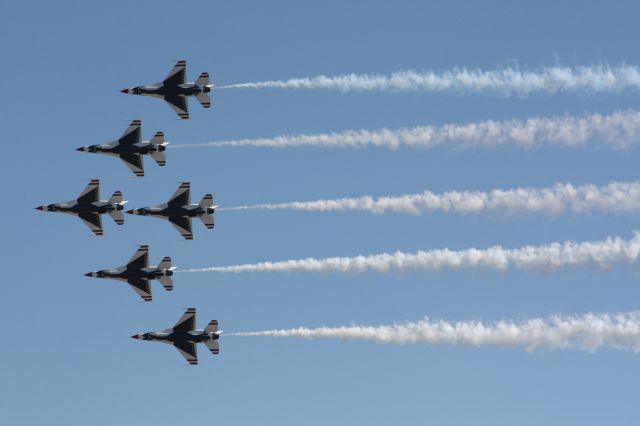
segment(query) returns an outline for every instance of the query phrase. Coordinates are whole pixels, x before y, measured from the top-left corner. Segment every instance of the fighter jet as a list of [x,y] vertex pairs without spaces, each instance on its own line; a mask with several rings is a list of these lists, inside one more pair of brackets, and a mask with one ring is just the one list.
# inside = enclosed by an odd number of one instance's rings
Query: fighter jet
[[155,341],[174,345],[179,352],[192,365],[198,364],[196,343],[204,343],[214,356],[219,354],[219,339],[222,332],[218,330],[218,324],[217,320],[212,320],[204,330],[195,330],[196,316],[196,308],[188,308],[185,313],[172,328],[157,332],[150,332],[131,336],[132,338],[150,341]]
[[137,294],[141,296],[144,301],[151,301],[152,299],[149,280],[157,279],[162,284],[167,291],[171,291],[173,287],[172,277],[174,268],[171,264],[171,257],[164,257],[158,266],[149,266],[149,249],[148,245],[141,245],[133,256],[125,266],[91,272],[84,274],[88,277],[103,278],[107,278],[126,281]]
[[208,229],[214,229],[214,221],[213,214],[218,206],[213,205],[213,196],[210,194],[206,194],[199,204],[191,204],[190,197],[190,182],[182,182],[179,187],[169,200],[165,203],[154,206],[135,209],[127,211],[128,214],[158,217],[164,219],[168,219],[185,239],[189,240],[193,240],[192,225],[192,217],[199,217]]
[[127,201],[123,201],[121,191],[115,191],[111,197],[106,201],[100,200],[99,179],[93,179],[76,200],[72,200],[67,202],[46,205],[36,207],[37,210],[55,212],[60,212],[78,216],[91,230],[96,235],[103,236],[102,222],[101,215],[106,213],[110,215],[115,222],[119,225],[124,224],[124,216],[122,212]]
[[180,59],[174,67],[163,81],[155,84],[134,87],[121,90],[122,93],[157,97],[165,100],[169,105],[178,115],[180,119],[189,119],[188,106],[188,96],[195,96],[204,108],[209,108],[211,104],[209,93],[214,86],[209,83],[209,73],[203,72],[194,83],[186,83],[186,61]]
[[105,144],[100,144],[80,147],[76,149],[81,152],[100,153],[119,157],[131,170],[136,176],[140,177],[144,176],[143,155],[148,154],[157,162],[159,166],[164,166],[166,163],[165,153],[166,147],[169,143],[164,141],[164,135],[162,131],[157,132],[150,141],[141,141],[141,120],[133,120],[119,139]]

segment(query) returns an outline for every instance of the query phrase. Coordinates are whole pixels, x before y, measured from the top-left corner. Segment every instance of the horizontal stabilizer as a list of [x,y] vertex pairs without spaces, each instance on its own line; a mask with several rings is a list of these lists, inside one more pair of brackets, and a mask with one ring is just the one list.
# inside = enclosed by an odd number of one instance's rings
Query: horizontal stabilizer
[[209,95],[210,94],[202,93],[198,93],[197,92],[196,97],[200,103],[201,103],[204,108],[209,108],[211,105],[211,99]]
[[204,342],[207,347],[208,347],[212,354],[216,355],[219,354],[220,351],[219,346],[219,341],[217,340],[213,340],[215,341],[208,341]]
[[163,276],[163,277],[158,278],[158,280],[164,287],[167,291],[172,291],[173,289],[173,283],[172,278],[167,276]]
[[124,215],[122,211],[109,211],[109,214],[112,219],[119,225],[123,225],[124,223]]
[[203,72],[198,78],[195,83],[196,84],[200,86],[204,86],[209,85],[209,81],[210,81],[208,72]]
[[204,196],[199,204],[200,207],[205,208],[209,207],[213,207],[213,198],[212,194],[205,194],[205,196]]
[[171,257],[167,257],[169,256],[165,257],[164,257],[158,266],[159,269],[163,271],[172,268],[172,262]]
[[156,161],[159,166],[164,166],[166,163],[166,157],[164,152],[154,151],[150,153],[150,156]]
[[206,327],[204,330],[207,333],[217,333],[218,331],[218,321],[216,320],[212,320]]
[[213,229],[214,227],[214,219],[213,215],[208,214],[206,215],[199,216],[204,225],[209,229]]
[[154,145],[158,145],[163,143],[164,141],[164,134],[162,131],[158,131],[149,142],[150,144]]
[[109,198],[108,202],[113,205],[115,204],[119,204],[123,202],[123,196],[121,192],[122,191],[115,191],[111,197]]

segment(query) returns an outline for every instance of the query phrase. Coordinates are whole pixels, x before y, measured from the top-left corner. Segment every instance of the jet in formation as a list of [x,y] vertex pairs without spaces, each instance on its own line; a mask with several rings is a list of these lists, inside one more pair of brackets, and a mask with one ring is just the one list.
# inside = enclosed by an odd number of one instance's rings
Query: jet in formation
[[147,141],[141,141],[141,120],[133,120],[119,139],[105,144],[100,144],[80,147],[76,149],[81,152],[98,153],[116,156],[122,160],[136,176],[140,177],[144,176],[144,171],[143,156],[148,154],[157,162],[159,166],[164,166],[166,163],[165,153],[166,147],[169,143],[164,141],[164,136],[163,132],[157,132],[151,140]]
[[164,257],[158,266],[149,266],[149,249],[148,245],[141,245],[126,265],[110,269],[105,269],[84,274],[89,277],[115,279],[127,282],[136,293],[145,301],[151,301],[152,297],[149,281],[156,279],[162,284],[167,291],[171,291],[173,287],[172,277],[174,268],[172,266],[170,257]]
[[214,356],[219,354],[219,340],[221,332],[218,329],[218,322],[213,320],[202,330],[195,330],[196,316],[196,308],[188,308],[182,316],[172,328],[157,332],[151,332],[130,336],[136,339],[172,344],[191,365],[195,365],[198,363],[196,343],[204,343]]
[[179,60],[164,80],[158,83],[134,87],[121,90],[122,93],[155,97],[164,99],[178,115],[180,119],[189,119],[188,104],[188,96],[195,96],[205,109],[211,107],[211,101],[209,93],[214,85],[209,84],[209,73],[203,72],[194,83],[186,83],[186,61]]
[[118,225],[124,224],[124,216],[122,211],[127,201],[123,201],[121,191],[115,191],[111,197],[106,201],[100,200],[100,188],[98,179],[93,179],[84,190],[77,199],[62,203],[57,203],[35,207],[38,211],[60,212],[78,216],[91,230],[96,235],[103,235],[101,214],[109,214]]
[[192,225],[192,218],[197,217],[201,219],[205,226],[209,229],[214,229],[214,221],[213,214],[218,206],[213,205],[213,196],[210,194],[206,194],[199,204],[191,204],[190,191],[190,182],[182,182],[176,191],[166,203],[153,206],[134,209],[127,211],[128,214],[156,217],[169,220],[183,237],[188,240],[193,240]]

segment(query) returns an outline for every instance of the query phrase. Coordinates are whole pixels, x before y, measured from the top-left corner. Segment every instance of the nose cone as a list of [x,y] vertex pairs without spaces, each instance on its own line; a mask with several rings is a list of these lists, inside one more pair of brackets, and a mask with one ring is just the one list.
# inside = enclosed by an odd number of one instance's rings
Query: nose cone
[[86,275],[84,276],[90,277],[94,277],[95,275],[95,273],[93,272],[89,272],[83,275]]
[[141,337],[137,334],[132,336],[130,337],[137,340]]
[[75,149],[78,151],[83,152],[87,151],[87,147],[83,147],[85,146],[77,148]]
[[128,94],[130,93],[130,89],[128,88],[124,88],[126,89],[123,89],[119,92],[123,93]]
[[45,210],[45,207],[43,206],[39,206],[34,209],[38,210],[43,211]]
[[131,209],[125,212],[128,214],[136,214],[136,211],[133,209]]

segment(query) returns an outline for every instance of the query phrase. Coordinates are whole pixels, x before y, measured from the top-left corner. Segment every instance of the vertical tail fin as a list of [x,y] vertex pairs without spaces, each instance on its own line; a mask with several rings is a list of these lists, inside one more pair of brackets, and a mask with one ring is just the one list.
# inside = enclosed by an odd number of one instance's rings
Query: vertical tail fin
[[159,166],[164,166],[166,163],[166,157],[164,152],[156,151],[150,152],[150,156],[156,161]]
[[209,85],[209,81],[210,81],[208,72],[203,72],[198,78],[195,83],[198,85],[203,86]]
[[110,216],[115,222],[115,223],[119,225],[123,225],[124,223],[124,215],[122,211],[117,211],[113,210],[115,211],[110,211],[108,212]]
[[158,131],[149,142],[150,144],[155,145],[159,145],[163,143],[164,141],[164,134],[162,131]]

